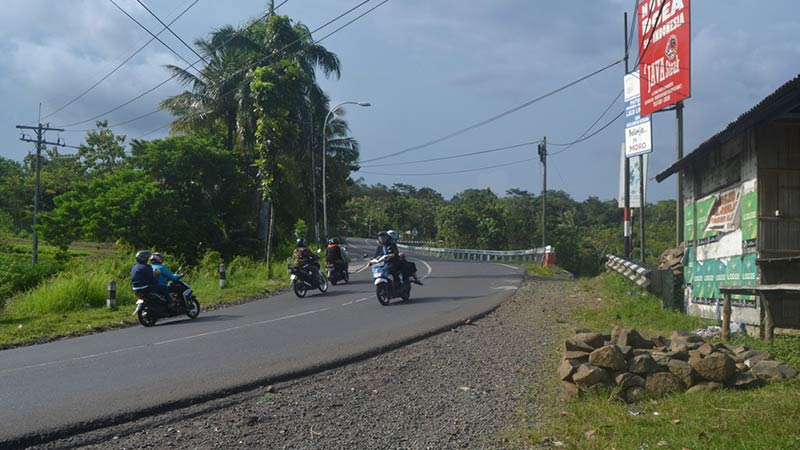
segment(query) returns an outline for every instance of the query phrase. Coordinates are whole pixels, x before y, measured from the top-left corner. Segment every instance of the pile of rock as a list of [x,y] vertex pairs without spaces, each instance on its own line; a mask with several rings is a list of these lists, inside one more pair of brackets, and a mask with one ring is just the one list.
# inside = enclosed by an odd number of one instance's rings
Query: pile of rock
[[566,392],[571,395],[611,388],[617,388],[621,399],[627,402],[636,402],[647,396],[657,398],[668,394],[685,391],[692,392],[725,388],[747,389],[761,386],[767,383],[797,376],[797,371],[793,367],[770,359],[768,354],[742,345],[734,346],[718,343],[712,344],[695,334],[677,331],[669,338],[658,336],[648,340],[633,328],[616,326],[609,335],[580,330],[565,342],[565,352],[558,371]]
[[682,243],[682,245],[676,248],[668,249],[661,254],[659,258],[659,269],[668,269],[672,270],[673,276],[676,280],[683,280],[684,269],[683,260],[685,249]]

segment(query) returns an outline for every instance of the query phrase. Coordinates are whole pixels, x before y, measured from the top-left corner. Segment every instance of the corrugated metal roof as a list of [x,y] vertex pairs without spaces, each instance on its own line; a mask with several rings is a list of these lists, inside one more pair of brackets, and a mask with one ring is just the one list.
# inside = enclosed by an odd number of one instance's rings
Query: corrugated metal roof
[[724,129],[699,145],[695,150],[660,173],[655,176],[657,182],[661,182],[690,163],[695,159],[702,156],[716,146],[726,142],[741,132],[761,122],[773,119],[791,110],[800,104],[800,73],[797,76],[780,87],[752,108],[741,115]]

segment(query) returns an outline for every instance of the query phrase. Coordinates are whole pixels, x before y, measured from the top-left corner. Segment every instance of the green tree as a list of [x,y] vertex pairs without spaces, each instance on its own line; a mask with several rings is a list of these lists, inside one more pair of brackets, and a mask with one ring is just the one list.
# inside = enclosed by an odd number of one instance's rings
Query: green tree
[[108,173],[119,167],[125,159],[125,144],[126,136],[122,135],[115,135],[112,130],[108,127],[108,121],[96,121],[96,129],[88,132],[84,143],[79,146],[76,155],[79,159],[79,163],[85,172],[95,175]]

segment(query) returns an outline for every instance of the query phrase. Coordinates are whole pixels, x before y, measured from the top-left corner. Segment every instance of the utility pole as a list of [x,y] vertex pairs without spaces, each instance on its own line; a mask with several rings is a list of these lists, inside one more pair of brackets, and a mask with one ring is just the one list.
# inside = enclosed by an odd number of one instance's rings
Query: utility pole
[[538,153],[543,166],[543,177],[542,200],[542,249],[544,250],[547,245],[546,209],[547,189],[547,158],[546,135],[538,146]]
[[[37,231],[39,199],[40,181],[41,152],[44,145],[65,146],[64,140],[60,138],[55,142],[50,142],[45,140],[44,135],[47,131],[55,131],[60,132],[65,130],[57,128],[52,128],[47,124],[38,123],[36,127],[21,125],[15,127],[22,130],[33,130],[36,134],[35,140],[24,134],[20,138],[21,141],[28,142],[36,142],[35,181],[33,224],[32,264],[38,264],[38,235]],[[41,103],[40,105],[40,118],[41,116]]]
[[[630,260],[631,254],[631,226],[630,203],[630,162],[627,156],[624,159],[624,238],[623,242],[625,258]],[[629,74],[629,66],[628,57],[629,53],[628,44],[628,20],[627,11],[624,14],[624,50],[625,74]]]
[[[677,175],[676,228],[676,247],[681,245],[684,240],[684,209],[683,186],[684,182],[683,171],[678,171]],[[676,104],[676,115],[677,129],[676,133],[677,143],[677,161],[683,160],[683,110],[684,106],[682,100]]]
[[645,264],[645,206],[646,202],[645,193],[645,173],[646,173],[644,165],[645,164],[644,155],[640,153],[639,157],[639,187],[640,209],[640,250],[641,263]]

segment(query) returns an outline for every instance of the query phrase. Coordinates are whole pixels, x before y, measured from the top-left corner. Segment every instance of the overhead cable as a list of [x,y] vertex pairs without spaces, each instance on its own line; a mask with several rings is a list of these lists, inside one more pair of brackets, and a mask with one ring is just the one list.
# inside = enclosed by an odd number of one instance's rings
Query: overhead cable
[[545,99],[569,88],[579,83],[611,68],[622,62],[625,59],[619,59],[603,67],[573,81],[508,110],[504,111],[489,118],[430,141],[395,152],[372,158],[361,161],[365,163],[396,156],[428,147],[450,139],[493,122]]
[[208,63],[193,47],[188,44],[178,35],[166,24],[145,4],[140,0],[136,1],[153,17],[177,39],[196,56],[203,62],[208,65]]

